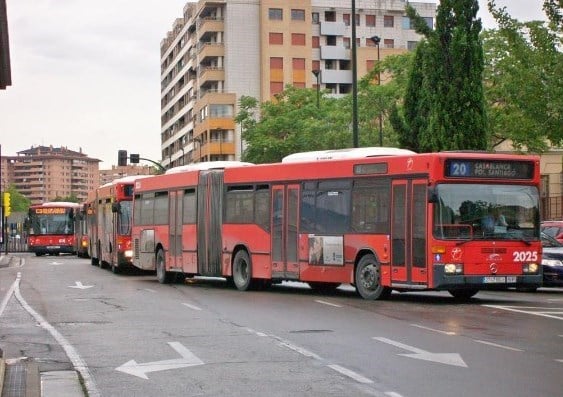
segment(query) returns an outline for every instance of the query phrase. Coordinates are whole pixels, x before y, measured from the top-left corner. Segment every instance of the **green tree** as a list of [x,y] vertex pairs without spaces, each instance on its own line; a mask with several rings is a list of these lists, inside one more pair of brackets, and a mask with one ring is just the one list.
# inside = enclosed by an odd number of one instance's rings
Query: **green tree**
[[71,195],[63,197],[61,196],[57,196],[50,201],[59,202],[68,202],[79,203],[80,201],[77,196],[73,193],[71,193]]
[[241,97],[239,104],[240,111],[234,119],[242,127],[242,135],[247,145],[242,158],[246,161],[260,163],[276,162],[291,153],[332,148],[339,148],[349,146],[350,134],[340,118],[341,113],[337,108],[338,100],[321,95],[320,106],[317,107],[316,96],[316,90],[308,89],[300,89],[289,86],[272,100],[259,104],[256,99],[248,97]]
[[[437,8],[436,26],[435,30],[430,29],[412,6],[407,6],[407,14],[414,24],[416,31],[425,36],[426,43],[419,45],[416,51],[424,53],[416,57],[413,67],[422,70],[421,74],[412,71],[409,94],[418,88],[421,92],[416,94],[416,99],[410,98],[409,108],[405,110],[405,124],[408,128],[401,131],[407,131],[410,136],[402,136],[399,141],[411,145],[418,142],[418,151],[431,151],[473,149],[482,150],[487,148],[488,139],[487,134],[485,105],[482,81],[483,63],[482,45],[479,36],[481,29],[481,20],[476,18],[478,7],[478,0],[441,0]],[[414,132],[408,132],[411,127],[417,128]]]
[[17,190],[14,184],[10,184],[10,185],[6,191],[10,193],[11,209],[11,213],[18,212],[27,212],[30,205],[31,201]]
[[545,151],[550,144],[558,146],[563,142],[563,78],[563,57],[561,51],[561,1],[558,7],[554,1],[546,0],[543,7],[549,18],[549,23],[535,21],[522,23],[510,17],[505,8],[497,8],[495,1],[488,1],[488,8],[498,24],[498,29],[483,32],[485,56],[485,77],[486,96],[489,112],[492,146],[496,145],[508,139],[516,149],[537,152]]

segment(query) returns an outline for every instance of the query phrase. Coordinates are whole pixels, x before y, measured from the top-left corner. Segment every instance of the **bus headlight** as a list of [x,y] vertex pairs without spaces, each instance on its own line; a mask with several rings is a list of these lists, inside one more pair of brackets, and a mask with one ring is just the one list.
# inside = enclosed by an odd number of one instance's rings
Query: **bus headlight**
[[461,264],[457,264],[449,263],[444,265],[444,270],[445,274],[463,274],[463,265]]
[[527,264],[523,265],[523,273],[528,274],[534,274],[538,273],[539,269],[539,265],[535,263],[529,263],[531,264]]
[[125,250],[124,252],[124,256],[127,258],[132,258],[133,252],[132,250]]

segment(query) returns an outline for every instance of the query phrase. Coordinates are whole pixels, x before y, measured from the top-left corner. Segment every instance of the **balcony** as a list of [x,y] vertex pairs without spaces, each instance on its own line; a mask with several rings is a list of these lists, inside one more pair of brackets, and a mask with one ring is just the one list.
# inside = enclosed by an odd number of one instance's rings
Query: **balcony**
[[202,62],[207,58],[215,58],[224,56],[224,47],[223,43],[206,43],[199,46],[199,61]]
[[351,58],[350,54],[350,50],[342,46],[321,46],[320,57],[323,60],[350,60]]
[[320,25],[320,31],[321,35],[334,36],[343,36],[345,32],[346,27],[344,23],[345,22],[329,22],[323,21]]
[[210,66],[208,67],[200,67],[199,76],[199,87],[205,86],[209,82],[224,81],[224,77],[225,73],[223,68]]
[[224,23],[222,18],[211,17],[208,17],[197,20],[197,40],[204,40],[210,36],[214,35],[218,32],[224,32]]

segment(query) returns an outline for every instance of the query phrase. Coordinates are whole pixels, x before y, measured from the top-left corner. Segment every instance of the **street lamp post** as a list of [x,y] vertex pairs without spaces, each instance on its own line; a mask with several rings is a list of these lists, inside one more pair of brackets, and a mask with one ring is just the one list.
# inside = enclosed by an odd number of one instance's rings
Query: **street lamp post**
[[[379,65],[380,59],[380,44],[381,38],[378,36],[374,36],[370,38],[374,43],[377,47],[377,51],[378,73],[378,85],[381,85],[381,74]],[[382,124],[382,120],[381,109],[380,109],[378,118],[379,122],[379,146],[383,146],[383,139]]]
[[321,70],[319,69],[313,69],[312,72],[316,78],[316,82],[317,98],[317,108],[320,108],[320,78]]

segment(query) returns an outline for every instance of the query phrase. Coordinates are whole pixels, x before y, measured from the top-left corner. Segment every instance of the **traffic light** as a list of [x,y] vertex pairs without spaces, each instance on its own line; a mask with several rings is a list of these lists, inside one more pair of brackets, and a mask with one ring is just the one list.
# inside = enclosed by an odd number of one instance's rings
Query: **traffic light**
[[11,212],[11,196],[9,192],[4,192],[3,200],[4,212],[4,216],[6,217],[10,216]]
[[140,158],[139,154],[130,154],[130,162],[131,164],[135,164],[139,163]]
[[118,166],[127,166],[127,150],[118,150]]

